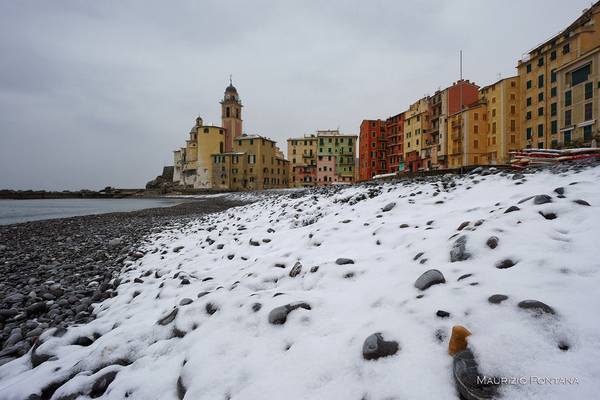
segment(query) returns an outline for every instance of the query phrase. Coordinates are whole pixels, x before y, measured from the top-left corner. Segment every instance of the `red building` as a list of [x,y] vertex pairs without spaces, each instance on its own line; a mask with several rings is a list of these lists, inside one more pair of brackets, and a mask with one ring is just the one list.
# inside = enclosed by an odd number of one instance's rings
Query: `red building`
[[386,146],[386,156],[388,169],[388,173],[401,171],[404,167],[404,112],[388,118],[386,121],[386,135],[387,139]]
[[360,127],[359,152],[359,180],[366,180],[370,179],[375,175],[387,173],[386,146],[386,122],[382,120],[379,119],[375,120],[363,120]]

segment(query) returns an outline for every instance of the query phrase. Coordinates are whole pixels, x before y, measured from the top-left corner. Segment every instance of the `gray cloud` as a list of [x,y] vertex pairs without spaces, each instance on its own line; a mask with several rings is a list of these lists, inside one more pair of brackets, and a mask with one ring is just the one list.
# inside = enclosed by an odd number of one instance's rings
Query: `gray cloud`
[[566,26],[590,3],[586,1],[537,0],[526,2],[486,1],[370,1],[250,1],[127,1],[82,2],[62,0],[51,2],[25,0],[0,2],[0,188],[34,188],[57,189],[100,188],[104,186],[140,187],[171,161],[172,150],[182,145],[196,115],[201,114],[206,122],[220,123],[219,101],[231,72],[243,101],[245,131],[275,138],[285,149],[285,138],[339,126],[344,132],[357,133],[362,118],[383,118],[402,111],[419,97],[449,84],[458,77],[458,49],[464,49],[464,76],[482,85],[515,73],[514,67],[521,54]]

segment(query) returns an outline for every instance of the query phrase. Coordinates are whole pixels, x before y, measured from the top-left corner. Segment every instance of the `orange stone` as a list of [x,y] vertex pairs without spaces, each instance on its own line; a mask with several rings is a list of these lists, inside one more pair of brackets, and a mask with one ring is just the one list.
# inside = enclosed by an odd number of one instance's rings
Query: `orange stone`
[[463,326],[457,325],[452,328],[452,334],[449,343],[448,353],[453,356],[457,353],[466,349],[467,347],[467,342],[466,338],[472,333]]

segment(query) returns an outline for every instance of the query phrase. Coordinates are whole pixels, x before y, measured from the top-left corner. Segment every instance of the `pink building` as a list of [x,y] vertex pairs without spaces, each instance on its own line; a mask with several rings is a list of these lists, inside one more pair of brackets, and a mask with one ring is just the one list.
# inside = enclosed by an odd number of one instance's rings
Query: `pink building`
[[325,155],[321,156],[318,156],[317,167],[317,185],[326,185],[331,184],[337,182],[336,173],[335,155]]

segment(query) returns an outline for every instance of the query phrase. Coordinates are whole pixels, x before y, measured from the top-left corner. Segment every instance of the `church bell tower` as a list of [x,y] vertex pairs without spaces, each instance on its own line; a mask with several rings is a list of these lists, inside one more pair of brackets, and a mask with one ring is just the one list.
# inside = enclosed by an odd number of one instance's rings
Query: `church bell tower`
[[236,89],[232,84],[232,80],[230,75],[230,83],[225,91],[223,100],[220,102],[222,110],[222,127],[225,128],[225,151],[228,152],[232,151],[234,140],[242,135],[242,104]]

